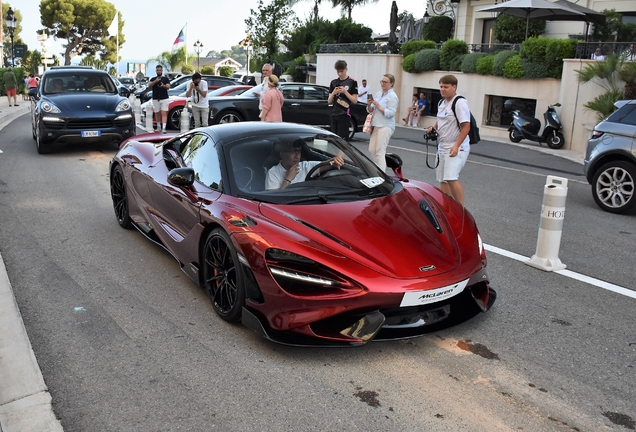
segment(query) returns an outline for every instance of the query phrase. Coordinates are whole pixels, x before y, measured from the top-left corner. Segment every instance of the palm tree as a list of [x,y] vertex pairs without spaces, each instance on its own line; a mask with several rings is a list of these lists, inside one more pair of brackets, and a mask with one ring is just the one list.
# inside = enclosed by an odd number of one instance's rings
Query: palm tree
[[184,46],[178,49],[170,52],[166,51],[162,52],[159,56],[150,59],[145,63],[148,64],[151,62],[156,62],[163,66],[164,70],[165,68],[167,72],[174,71],[181,65],[185,63],[186,59],[186,50]]
[[360,6],[364,5],[368,3],[375,3],[379,0],[332,0],[333,6],[334,7],[340,6],[343,13],[346,11],[348,15],[348,19],[351,20],[351,13],[354,6]]

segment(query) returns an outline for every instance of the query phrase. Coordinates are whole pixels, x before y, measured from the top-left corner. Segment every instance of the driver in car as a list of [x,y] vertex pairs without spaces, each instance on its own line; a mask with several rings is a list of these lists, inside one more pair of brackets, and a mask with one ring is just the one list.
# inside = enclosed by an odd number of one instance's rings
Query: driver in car
[[267,173],[266,186],[266,190],[283,190],[291,184],[304,181],[307,175],[313,167],[321,163],[328,162],[315,173],[326,171],[330,169],[335,165],[339,170],[345,161],[341,156],[337,156],[327,161],[301,161],[301,154],[304,141],[299,139],[291,143],[276,144],[275,150],[279,152],[280,158],[280,163],[269,169]]

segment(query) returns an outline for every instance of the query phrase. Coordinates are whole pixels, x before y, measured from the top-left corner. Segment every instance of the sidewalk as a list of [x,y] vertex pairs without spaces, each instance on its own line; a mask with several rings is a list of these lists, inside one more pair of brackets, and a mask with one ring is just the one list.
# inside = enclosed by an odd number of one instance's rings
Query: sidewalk
[[[1,254],[0,255],[0,326],[1,330],[0,335],[0,432],[62,432],[63,428],[53,412],[50,396],[33,351],[17,305]],[[18,99],[18,107],[9,107],[6,97],[1,97],[0,102],[0,131],[11,121],[30,112],[30,102]],[[583,163],[583,155],[570,150],[555,150],[535,144],[515,144],[508,141],[489,138],[485,140],[499,142],[522,147]],[[144,125],[138,124],[139,129],[143,129]],[[3,148],[0,143],[0,154]]]
[[[0,335],[0,432],[21,432],[26,431],[41,432],[60,432],[64,430],[52,410],[51,399],[33,351],[17,305],[1,254],[0,255],[0,326],[1,330]],[[17,100],[18,106],[9,107],[6,96],[1,96],[0,101],[0,130],[17,118],[30,112],[30,102],[22,100],[20,95]],[[3,150],[0,143],[0,153]],[[7,156],[0,154],[1,158]]]

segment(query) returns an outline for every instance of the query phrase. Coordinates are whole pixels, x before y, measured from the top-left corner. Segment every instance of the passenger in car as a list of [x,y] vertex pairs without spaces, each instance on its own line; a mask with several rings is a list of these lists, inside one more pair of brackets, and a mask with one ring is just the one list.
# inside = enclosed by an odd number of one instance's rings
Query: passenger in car
[[280,163],[269,169],[267,173],[266,184],[266,190],[272,190],[277,189],[282,190],[286,188],[291,184],[304,181],[307,175],[311,169],[322,162],[330,162],[319,170],[320,172],[328,170],[334,165],[339,169],[343,165],[344,160],[341,156],[337,156],[327,161],[301,161],[301,155],[304,142],[300,138],[292,143],[279,143],[274,146],[274,151],[279,153],[280,159]]
[[58,78],[51,80],[51,84],[50,86],[49,93],[60,93],[64,92],[64,88],[62,80]]
[[84,84],[84,88],[88,91],[95,92],[105,92],[105,88],[102,86],[97,78],[92,76],[90,76],[85,80]]

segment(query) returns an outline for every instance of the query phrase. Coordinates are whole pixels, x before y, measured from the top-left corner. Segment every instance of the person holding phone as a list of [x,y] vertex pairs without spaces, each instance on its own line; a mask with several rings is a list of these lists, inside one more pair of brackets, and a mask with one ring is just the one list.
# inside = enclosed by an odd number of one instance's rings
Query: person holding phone
[[208,85],[199,72],[195,72],[192,76],[192,79],[188,86],[185,97],[190,98],[194,120],[194,124],[195,128],[208,126],[209,108],[209,104],[207,99]]
[[170,80],[162,74],[163,70],[162,65],[156,65],[156,76],[150,81],[148,86],[153,89],[153,107],[155,114],[155,119],[158,128],[160,124],[161,126],[162,133],[166,134],[166,129],[169,105],[169,99],[168,90],[170,87]]
[[381,84],[381,90],[376,93],[374,97],[369,96],[367,103],[367,111],[374,114],[371,123],[373,127],[369,144],[369,151],[373,160],[382,171],[386,171],[386,163],[385,156],[389,141],[395,130],[395,118],[399,101],[398,97],[393,89],[395,82],[395,77],[391,74],[384,74],[380,82]]
[[337,60],[334,66],[339,77],[331,81],[329,90],[328,103],[333,105],[331,120],[331,131],[347,141],[349,135],[350,113],[350,105],[358,102],[358,88],[357,81],[347,75],[347,63],[343,60]]

